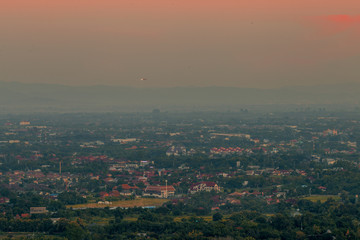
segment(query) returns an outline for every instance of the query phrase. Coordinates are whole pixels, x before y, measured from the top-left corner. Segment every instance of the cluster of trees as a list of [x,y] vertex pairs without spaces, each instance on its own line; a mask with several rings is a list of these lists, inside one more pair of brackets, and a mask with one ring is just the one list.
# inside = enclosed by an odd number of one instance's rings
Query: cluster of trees
[[[277,214],[267,215],[258,211],[246,210],[241,210],[235,213],[229,214],[224,210],[212,214],[207,218],[183,213],[179,216],[179,206],[169,203],[160,208],[154,209],[133,208],[129,209],[108,209],[62,210],[55,215],[39,215],[26,219],[18,219],[0,218],[0,232],[32,232],[43,233],[44,237],[38,239],[45,239],[47,235],[54,236],[60,239],[78,240],[85,239],[194,239],[288,239],[356,239],[360,237],[360,204],[349,201],[345,196],[341,202],[330,199],[323,203],[306,200],[299,200],[294,206],[284,205],[282,209],[277,209]],[[104,219],[104,224],[93,224],[93,219]],[[52,221],[49,217],[57,217],[57,221]]]
[[212,217],[212,221],[205,221],[204,218],[194,216],[184,217],[176,220],[173,209],[142,210],[137,209],[138,217],[136,221],[127,221],[122,218],[128,214],[135,214],[125,210],[118,210],[116,220],[111,222],[101,230],[108,238],[125,239],[206,239],[217,238],[240,239],[331,239],[354,239],[360,237],[360,221],[359,217],[360,205],[352,203],[348,201],[338,202],[329,199],[326,203],[316,203],[306,200],[299,201],[295,207],[301,209],[297,211],[292,208],[285,208],[277,214],[271,216],[262,214],[256,211],[243,210],[229,216],[224,217],[221,213],[215,213]]

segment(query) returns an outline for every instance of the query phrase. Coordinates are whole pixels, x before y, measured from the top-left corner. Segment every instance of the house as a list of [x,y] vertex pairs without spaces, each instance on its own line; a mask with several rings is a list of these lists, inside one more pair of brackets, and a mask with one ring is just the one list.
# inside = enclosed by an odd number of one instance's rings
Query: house
[[21,214],[21,218],[30,218],[30,214],[26,213],[22,213],[24,214]]
[[99,195],[101,198],[109,197],[110,195],[106,192],[100,192]]
[[227,202],[234,205],[240,205],[241,203],[242,202],[238,199],[230,198],[229,197],[225,199],[226,201]]
[[248,193],[246,192],[245,191],[241,193],[237,192],[232,193],[228,195],[230,198],[242,197]]
[[109,177],[107,178],[106,178],[103,180],[107,183],[117,182],[116,181],[116,179]]
[[136,187],[138,186],[131,186],[127,184],[122,184],[121,187],[122,191],[121,189],[120,195],[127,196],[129,196],[133,195],[135,190],[140,188]]
[[121,186],[122,190],[129,190],[138,189],[138,187],[136,186],[131,186],[127,184],[122,184]]
[[6,197],[0,197],[0,204],[9,203],[10,201],[10,199]]
[[174,196],[175,192],[175,188],[171,185],[169,186],[147,186],[144,193],[144,196],[152,196],[162,198],[166,198],[170,196]]
[[220,191],[220,187],[214,182],[206,181],[202,181],[204,182],[199,182],[194,184],[190,187],[189,192],[193,194],[194,193],[202,191],[208,191],[206,192],[215,191]]
[[133,195],[133,192],[129,190],[122,190],[120,193],[120,195],[125,196],[129,196]]
[[112,197],[120,197],[120,195],[121,195],[119,191],[115,190],[112,191],[108,194]]

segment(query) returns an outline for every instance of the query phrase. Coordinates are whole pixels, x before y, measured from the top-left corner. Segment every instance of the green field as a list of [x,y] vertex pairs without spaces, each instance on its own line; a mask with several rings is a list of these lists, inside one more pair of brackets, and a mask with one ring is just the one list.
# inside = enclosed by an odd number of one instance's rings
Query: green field
[[40,234],[31,232],[9,232],[7,233],[0,233],[0,240],[3,239],[34,239],[32,238],[41,239],[45,239],[49,240],[54,239],[63,239],[65,240],[65,238],[59,236],[45,235]]
[[320,201],[322,203],[326,202],[329,198],[331,198],[337,201],[341,199],[340,198],[338,195],[314,195],[306,197],[302,198],[305,199],[315,202]]
[[[190,216],[177,216],[179,217],[175,217],[174,220],[176,222],[181,222],[183,218],[184,219],[189,219],[192,217]],[[210,221],[212,221],[212,216],[199,216],[199,218],[203,218],[202,219],[209,222]]]
[[68,205],[65,207],[70,208],[100,208],[111,207],[109,208],[116,207],[128,208],[135,207],[145,207],[154,206],[156,207],[164,205],[162,204],[168,201],[167,199],[147,198],[137,198],[139,199],[129,200],[125,200],[112,202],[111,204],[107,204],[89,203],[84,204]]

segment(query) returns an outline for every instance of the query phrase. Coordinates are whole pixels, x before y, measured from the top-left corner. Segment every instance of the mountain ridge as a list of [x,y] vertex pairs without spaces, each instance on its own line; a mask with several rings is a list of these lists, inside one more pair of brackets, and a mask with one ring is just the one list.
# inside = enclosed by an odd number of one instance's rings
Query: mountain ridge
[[35,109],[39,108],[68,109],[80,110],[84,108],[91,110],[111,109],[121,107],[131,108],[131,106],[155,107],[164,106],[209,106],[242,105],[301,104],[359,104],[360,100],[360,84],[355,83],[343,84],[308,86],[289,86],[270,89],[252,88],[218,87],[214,86],[208,87],[185,87],[149,88],[122,86],[106,86],[102,85],[86,86],[71,86],[56,84],[28,83],[12,82],[0,82],[0,105],[3,109],[10,108],[30,108]]

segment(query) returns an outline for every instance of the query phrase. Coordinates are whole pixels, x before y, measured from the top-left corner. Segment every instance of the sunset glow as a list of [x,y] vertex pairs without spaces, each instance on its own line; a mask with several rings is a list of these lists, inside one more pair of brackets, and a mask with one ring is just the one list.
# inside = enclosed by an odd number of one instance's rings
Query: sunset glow
[[[2,52],[0,59],[2,79],[35,82],[61,82],[65,84],[94,84],[100,79],[108,84],[125,85],[134,85],[133,80],[145,75],[157,80],[145,84],[161,86],[197,85],[258,86],[279,86],[298,81],[298,76],[310,71],[314,73],[311,80],[306,80],[304,84],[337,80],[329,78],[333,69],[323,70],[336,61],[341,72],[346,70],[351,58],[360,55],[360,48],[357,44],[360,40],[360,18],[356,10],[360,3],[354,0],[335,1],[321,0],[315,2],[308,0],[299,1],[277,0],[272,1],[260,0],[245,1],[231,0],[222,1],[216,0],[177,1],[173,0],[121,0],[77,0],[52,1],[46,0],[13,0],[2,3],[0,10],[1,19],[0,23]],[[360,74],[351,67],[349,81],[355,81]],[[271,85],[264,84],[264,77],[273,79]],[[240,76],[236,81],[231,75]],[[216,80],[222,78],[221,84]]]

